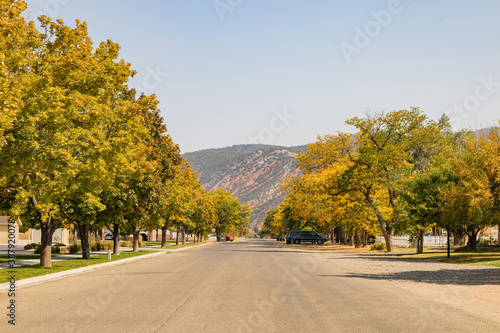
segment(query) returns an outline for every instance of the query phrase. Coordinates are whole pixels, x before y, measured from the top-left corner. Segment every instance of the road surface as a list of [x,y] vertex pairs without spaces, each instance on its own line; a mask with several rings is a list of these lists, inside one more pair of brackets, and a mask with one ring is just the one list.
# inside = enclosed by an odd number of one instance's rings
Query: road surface
[[247,240],[242,242],[212,244],[100,270],[20,289],[16,296],[16,327],[7,324],[7,294],[0,295],[0,302],[3,312],[0,332],[284,332],[481,332],[500,332],[499,324],[473,313],[420,296],[398,286],[397,282],[352,275],[335,264],[328,254],[305,252],[303,246],[290,246],[275,241]]

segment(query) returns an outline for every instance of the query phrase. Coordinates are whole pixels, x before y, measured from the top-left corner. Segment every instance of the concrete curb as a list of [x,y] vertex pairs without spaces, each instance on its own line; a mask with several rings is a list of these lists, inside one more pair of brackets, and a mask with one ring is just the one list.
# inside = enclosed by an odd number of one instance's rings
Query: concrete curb
[[[159,251],[155,253],[148,254],[114,261],[111,262],[93,265],[64,271],[31,278],[24,279],[16,282],[15,288],[17,289],[46,282],[80,274],[87,272],[128,263],[137,260],[149,258],[160,255],[207,245],[209,245],[212,243],[207,243],[183,248],[164,251]],[[11,283],[7,282],[7,283],[0,284],[0,294],[8,292]]]
[[[177,249],[169,250],[168,249],[164,250],[163,251],[163,252],[168,253],[173,252],[180,251],[188,249],[200,247],[213,244],[212,242],[207,242],[209,243],[202,244],[191,246],[186,247]],[[216,243],[215,241],[214,243]]]

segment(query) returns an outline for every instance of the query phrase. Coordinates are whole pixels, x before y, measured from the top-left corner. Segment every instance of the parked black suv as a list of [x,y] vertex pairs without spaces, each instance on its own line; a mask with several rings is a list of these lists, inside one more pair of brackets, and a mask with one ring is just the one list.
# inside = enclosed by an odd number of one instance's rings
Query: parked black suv
[[315,231],[300,231],[294,230],[290,232],[290,233],[287,237],[286,243],[289,244],[293,243],[295,244],[299,244],[302,242],[308,242],[320,244],[323,244],[326,240],[323,236],[319,234]]

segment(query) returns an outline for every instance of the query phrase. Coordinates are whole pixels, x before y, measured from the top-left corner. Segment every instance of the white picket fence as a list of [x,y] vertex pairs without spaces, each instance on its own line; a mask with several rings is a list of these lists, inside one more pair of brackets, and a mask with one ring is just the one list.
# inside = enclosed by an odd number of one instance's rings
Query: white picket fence
[[[447,246],[447,236],[424,236],[424,246]],[[409,236],[393,236],[393,246],[400,247],[410,247]],[[385,243],[385,239],[381,236],[377,236],[375,240],[376,243]],[[453,244],[453,237],[450,238],[450,243]]]

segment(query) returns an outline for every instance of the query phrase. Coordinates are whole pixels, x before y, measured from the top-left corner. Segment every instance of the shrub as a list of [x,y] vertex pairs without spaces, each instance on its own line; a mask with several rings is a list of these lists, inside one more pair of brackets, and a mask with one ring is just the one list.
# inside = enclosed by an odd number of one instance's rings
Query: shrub
[[478,243],[477,245],[480,246],[486,246],[495,245],[497,243],[496,240],[485,239],[481,239]]
[[69,246],[69,251],[72,255],[73,254],[77,253],[81,251],[81,245],[74,243]]
[[36,243],[31,243],[26,245],[25,245],[24,249],[34,249],[38,246],[40,245]]
[[[120,243],[120,247],[133,247],[133,241],[123,241],[121,242]],[[145,244],[145,242],[141,240],[139,240],[139,247],[143,247]]]
[[113,250],[113,241],[102,241],[100,244],[101,250]]
[[101,250],[101,246],[100,242],[96,241],[98,242],[93,242],[89,244],[90,250],[91,251],[99,251]]
[[[56,245],[57,246],[52,246],[52,254],[60,253],[60,247]],[[37,254],[41,254],[42,250],[41,252],[41,245],[36,244],[36,247],[34,247],[35,251],[34,253]]]
[[[113,241],[103,241],[101,242],[97,242],[89,243],[90,251],[94,251],[113,250]],[[74,243],[69,246],[69,252],[73,254],[77,253],[82,251],[81,245],[79,244]],[[120,242],[120,246],[129,247],[130,247],[134,244],[131,242]],[[130,243],[130,245],[124,244],[125,243]]]
[[385,250],[386,248],[386,244],[384,243],[375,243],[370,245],[370,250]]

